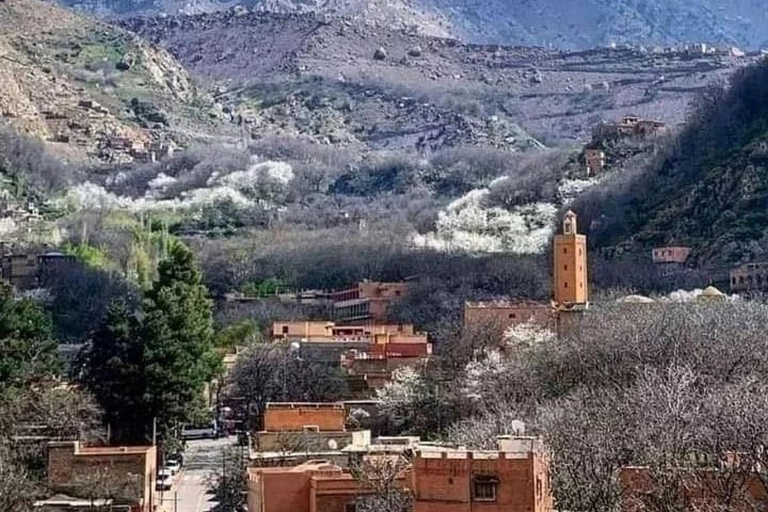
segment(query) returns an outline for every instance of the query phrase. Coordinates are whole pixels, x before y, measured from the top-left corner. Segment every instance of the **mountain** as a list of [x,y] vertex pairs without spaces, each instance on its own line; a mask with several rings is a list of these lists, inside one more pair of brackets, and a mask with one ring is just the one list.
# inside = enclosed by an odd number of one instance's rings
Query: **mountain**
[[701,101],[695,116],[678,137],[670,145],[663,157],[632,179],[595,192],[582,199],[579,208],[593,218],[600,219],[591,235],[594,245],[615,251],[644,252],[655,246],[680,245],[694,247],[694,256],[700,263],[727,267],[735,263],[765,259],[768,255],[768,62],[764,61],[736,73],[729,88],[712,93],[706,101]]
[[759,0],[393,0],[78,0],[59,0],[66,5],[104,16],[118,17],[146,15],[213,12],[237,5],[259,11],[303,13],[312,12],[329,16],[339,16],[360,20],[378,27],[410,27],[425,35],[450,36],[477,43],[551,46],[569,49],[581,49],[618,44],[645,45],[705,42],[722,45],[738,45],[754,49],[768,45],[768,14]]
[[206,98],[186,71],[168,52],[151,46],[134,34],[47,3],[34,0],[6,0],[0,3],[0,119],[20,132],[47,141],[49,145],[76,159],[90,158],[110,162],[130,161],[137,157],[148,158],[151,151],[209,137],[216,132],[227,133],[226,123],[214,110],[213,102]]
[[566,141],[586,142],[595,124],[631,113],[676,125],[684,120],[690,101],[711,84],[727,81],[732,71],[756,58],[724,55],[696,55],[683,52],[660,53],[626,49],[602,49],[577,52],[472,44],[421,35],[411,31],[307,14],[256,13],[234,9],[210,14],[126,19],[120,25],[171,52],[191,73],[218,89],[217,99],[229,110],[240,112],[255,136],[284,130],[383,147],[419,146],[419,140],[427,140],[425,147],[464,144],[488,144],[498,147],[528,146],[528,138],[517,127],[548,144]]

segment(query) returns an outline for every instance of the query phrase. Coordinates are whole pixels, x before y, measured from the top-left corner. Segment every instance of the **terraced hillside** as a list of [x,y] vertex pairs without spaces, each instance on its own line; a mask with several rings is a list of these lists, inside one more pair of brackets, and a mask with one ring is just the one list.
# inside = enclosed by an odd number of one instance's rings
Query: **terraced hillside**
[[[257,132],[287,125],[290,129],[296,118],[335,117],[345,129],[333,138],[360,140],[354,130],[382,124],[382,133],[390,132],[399,125],[406,132],[420,132],[402,119],[404,111],[411,118],[411,104],[424,111],[420,117],[440,116],[435,126],[462,126],[462,122],[477,131],[493,131],[498,123],[505,127],[517,124],[536,138],[549,142],[561,140],[585,140],[596,123],[631,113],[676,124],[684,120],[690,101],[702,90],[714,83],[724,83],[734,70],[755,58],[715,55],[603,49],[579,52],[463,44],[455,40],[425,37],[409,31],[384,29],[344,20],[308,15],[280,15],[234,10],[206,15],[124,20],[123,26],[168,49],[193,72],[219,88],[221,100],[234,109],[242,107]],[[501,138],[521,138],[514,128],[502,128]],[[317,129],[331,133],[338,131],[334,123],[324,126]]]
[[37,0],[6,0],[0,4],[0,118],[21,132],[41,138],[75,159],[94,158],[104,161],[126,161],[151,157],[152,153],[208,136],[216,131],[226,133],[226,120],[215,112],[213,102],[202,94],[183,67],[167,52],[153,47],[131,33]]

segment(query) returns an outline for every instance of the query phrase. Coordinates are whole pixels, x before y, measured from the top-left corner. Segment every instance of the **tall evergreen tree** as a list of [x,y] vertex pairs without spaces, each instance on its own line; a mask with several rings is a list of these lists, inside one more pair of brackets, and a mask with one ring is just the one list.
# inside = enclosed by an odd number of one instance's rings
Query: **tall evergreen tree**
[[177,241],[170,249],[167,258],[160,263],[157,281],[145,292],[140,311],[133,315],[122,306],[112,307],[104,327],[94,337],[87,354],[86,382],[103,407],[116,435],[125,441],[140,441],[148,438],[155,419],[160,432],[169,430],[179,422],[187,421],[196,409],[205,386],[220,368],[220,360],[214,349],[212,305],[200,271],[190,250]]
[[144,317],[140,337],[144,342],[144,400],[147,413],[158,420],[158,425],[164,429],[171,427],[176,422],[186,420],[193,405],[204,390],[204,385],[212,379],[219,368],[219,359],[214,349],[212,304],[200,270],[194,260],[192,252],[182,244],[176,241],[170,248],[167,258],[159,264],[158,279],[146,294],[143,304]]
[[123,301],[111,304],[102,328],[94,334],[87,354],[84,379],[86,384],[105,411],[104,418],[110,426],[115,438],[119,440],[137,440],[145,435],[147,427],[141,399],[144,392],[142,376],[143,356],[143,342],[135,336],[139,326],[138,320]]

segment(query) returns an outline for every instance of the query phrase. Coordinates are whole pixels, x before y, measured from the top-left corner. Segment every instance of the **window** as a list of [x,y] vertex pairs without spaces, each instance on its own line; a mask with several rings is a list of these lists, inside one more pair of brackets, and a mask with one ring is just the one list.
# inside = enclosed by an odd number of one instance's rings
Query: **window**
[[396,290],[395,292],[395,296],[399,297],[400,295],[401,297],[401,292],[400,290]]
[[516,314],[512,313],[509,314],[509,319],[516,319]]
[[476,476],[474,482],[474,491],[473,496],[475,501],[485,501],[489,502],[496,501],[498,481],[495,477],[487,476]]
[[568,289],[566,288],[568,288],[568,283],[566,282],[564,282],[564,288]]
[[282,326],[282,333],[284,334],[288,334],[289,332],[289,326],[285,325],[287,326]]
[[357,506],[356,508],[356,503],[352,502],[353,503],[349,503],[345,504],[345,512],[356,512]]
[[732,283],[734,286],[737,282],[737,280],[734,276],[732,279]]
[[564,265],[564,271],[567,271],[568,269],[568,265]]
[[566,246],[563,250],[564,255],[565,254],[568,254],[568,249]]

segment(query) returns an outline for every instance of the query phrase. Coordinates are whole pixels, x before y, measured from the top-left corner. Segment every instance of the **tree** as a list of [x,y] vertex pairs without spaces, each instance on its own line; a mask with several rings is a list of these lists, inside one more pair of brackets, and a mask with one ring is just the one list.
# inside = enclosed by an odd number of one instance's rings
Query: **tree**
[[410,492],[404,488],[404,474],[411,462],[404,456],[390,456],[365,458],[361,463],[351,465],[351,470],[353,475],[367,493],[361,495],[357,500],[356,509],[362,512],[407,512],[411,510],[413,498]]
[[18,463],[9,449],[0,443],[0,510],[6,511],[23,512],[31,511],[36,490],[28,477],[25,468]]
[[116,304],[111,308],[103,328],[94,335],[86,354],[85,381],[105,410],[108,421],[115,426],[115,434],[125,441],[145,440],[155,419],[160,432],[169,434],[177,423],[189,420],[206,385],[219,371],[221,362],[213,347],[212,305],[202,281],[202,275],[189,249],[180,243],[174,243],[167,258],[160,263],[157,282],[145,294],[140,311],[133,315],[124,304]]
[[102,328],[93,335],[85,356],[85,364],[84,381],[105,411],[105,419],[112,429],[113,436],[119,440],[130,440],[142,438],[147,427],[145,423],[147,415],[143,411],[143,397],[145,386],[143,379],[143,342],[135,336],[139,329],[139,319],[130,312],[126,304],[122,302],[115,302],[110,307]]
[[143,319],[138,335],[143,342],[143,365],[142,378],[144,384],[143,405],[148,418],[156,418],[161,429],[169,429],[177,422],[185,421],[189,411],[189,407],[202,392],[206,383],[210,381],[220,369],[221,362],[213,347],[213,328],[212,305],[200,271],[190,250],[178,241],[170,247],[168,258],[160,263],[158,271],[159,278],[146,294],[142,305]]
[[6,283],[0,283],[0,396],[28,386],[35,382],[41,382],[54,376],[59,369],[56,351],[56,345],[51,335],[51,320],[40,307],[29,299],[14,299],[11,286]]
[[222,464],[209,481],[209,489],[216,497],[217,505],[213,508],[213,512],[240,512],[245,502],[245,497],[247,490],[247,466],[242,448],[230,448],[222,454]]
[[229,398],[241,401],[248,426],[259,430],[262,426],[261,421],[268,402],[279,401],[328,402],[340,399],[347,387],[339,369],[329,367],[324,363],[301,359],[296,351],[291,347],[281,344],[253,345],[242,353],[227,379],[225,393]]

